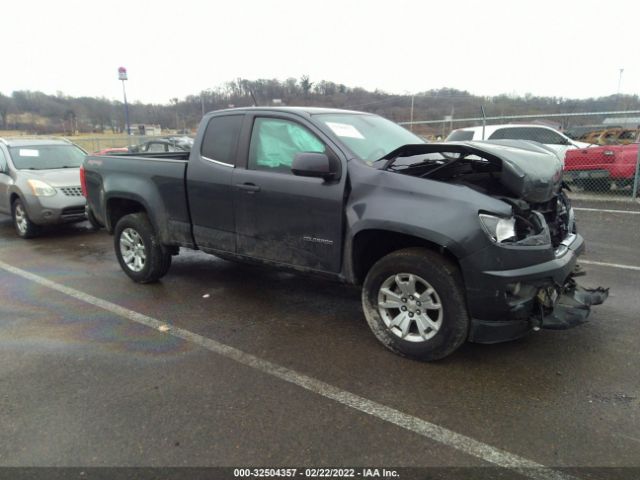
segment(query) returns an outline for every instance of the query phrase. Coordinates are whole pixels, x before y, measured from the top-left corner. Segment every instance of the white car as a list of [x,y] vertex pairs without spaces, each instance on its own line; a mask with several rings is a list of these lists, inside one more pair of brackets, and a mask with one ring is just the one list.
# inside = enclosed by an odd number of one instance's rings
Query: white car
[[445,141],[467,141],[490,140],[527,140],[539,142],[555,150],[563,162],[567,150],[579,148],[588,148],[590,144],[573,140],[553,128],[541,125],[531,124],[503,124],[501,125],[487,125],[484,129],[484,139],[482,126],[462,128],[451,132]]

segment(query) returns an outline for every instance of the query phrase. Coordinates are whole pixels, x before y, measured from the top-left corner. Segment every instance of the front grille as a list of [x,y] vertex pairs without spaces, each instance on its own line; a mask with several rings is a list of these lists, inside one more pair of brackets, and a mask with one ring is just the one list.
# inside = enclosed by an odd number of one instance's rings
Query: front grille
[[62,193],[67,196],[82,196],[82,188],[79,186],[69,186],[65,187],[61,187],[59,188]]

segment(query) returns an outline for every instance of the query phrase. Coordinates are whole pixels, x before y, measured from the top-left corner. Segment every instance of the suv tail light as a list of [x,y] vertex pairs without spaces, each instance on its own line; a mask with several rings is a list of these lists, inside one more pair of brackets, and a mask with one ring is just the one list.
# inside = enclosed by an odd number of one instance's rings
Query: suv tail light
[[84,167],[82,164],[80,167],[80,181],[82,192],[82,194],[86,199],[87,195],[86,180]]

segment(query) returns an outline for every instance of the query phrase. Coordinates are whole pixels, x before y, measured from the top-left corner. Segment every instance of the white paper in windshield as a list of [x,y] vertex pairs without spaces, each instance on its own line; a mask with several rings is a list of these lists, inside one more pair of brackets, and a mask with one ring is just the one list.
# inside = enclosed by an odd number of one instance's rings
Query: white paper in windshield
[[342,137],[355,138],[360,139],[364,139],[364,137],[353,125],[331,122],[326,122],[326,124],[337,136]]
[[39,157],[39,150],[29,149],[19,149],[19,156],[24,157]]

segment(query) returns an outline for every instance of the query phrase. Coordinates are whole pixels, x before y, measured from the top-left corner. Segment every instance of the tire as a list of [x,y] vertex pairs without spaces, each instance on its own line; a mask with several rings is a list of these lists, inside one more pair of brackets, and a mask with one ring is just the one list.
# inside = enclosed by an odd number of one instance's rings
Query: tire
[[15,229],[19,237],[26,239],[35,237],[39,232],[39,227],[30,220],[26,210],[22,201],[18,197],[12,204],[12,216]]
[[369,271],[363,284],[362,299],[364,314],[371,329],[379,341],[389,349],[403,356],[425,361],[439,360],[451,354],[466,341],[469,329],[469,320],[460,272],[454,264],[435,252],[421,248],[408,248],[391,253],[379,260]]
[[167,248],[161,244],[146,213],[134,213],[122,217],[117,223],[114,233],[114,242],[115,252],[122,269],[132,280],[138,283],[149,283],[157,281],[167,273],[171,264],[171,256]]
[[94,230],[98,230],[104,227],[98,222],[98,221],[90,208],[87,208],[87,219],[90,224],[92,229]]

